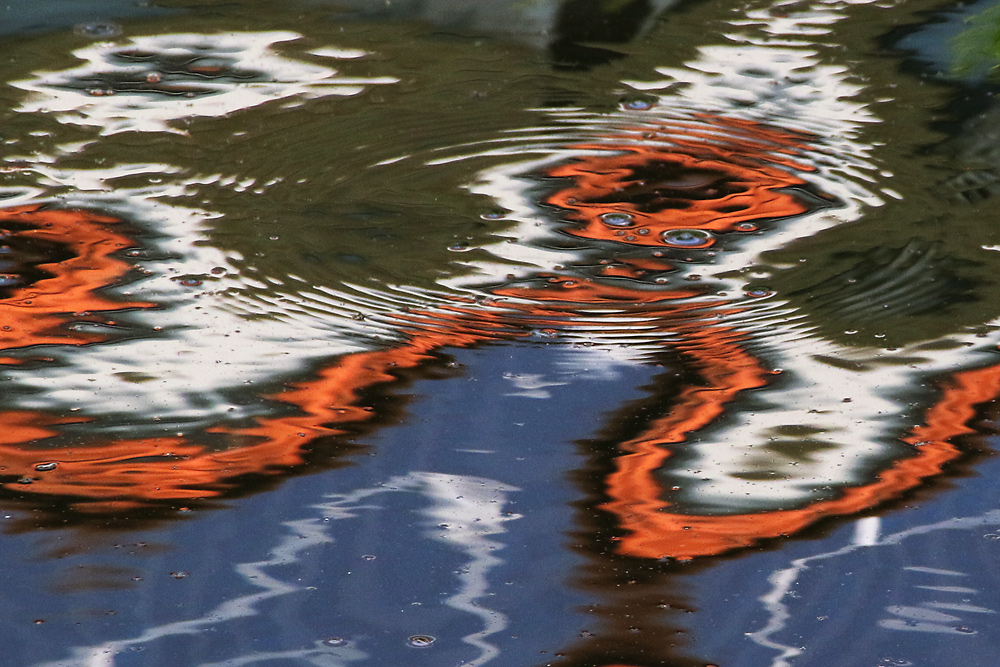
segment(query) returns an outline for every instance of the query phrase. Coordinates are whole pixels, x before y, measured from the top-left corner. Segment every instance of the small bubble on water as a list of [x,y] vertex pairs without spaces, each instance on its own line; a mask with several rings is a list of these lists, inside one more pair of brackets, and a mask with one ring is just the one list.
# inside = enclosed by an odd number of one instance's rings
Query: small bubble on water
[[362,556],[362,559],[368,561],[372,561],[376,559],[376,555],[367,554]]
[[58,464],[57,462],[45,462],[34,465],[35,470],[40,472],[44,472],[51,471],[56,469]]
[[456,243],[448,246],[448,250],[452,252],[466,252],[470,250],[470,245],[463,243]]
[[436,640],[433,636],[425,635],[413,635],[408,638],[407,643],[410,647],[422,648],[429,647]]
[[178,281],[181,285],[190,287],[194,287],[202,285],[202,281],[198,279],[192,278],[186,278]]
[[180,571],[170,572],[170,576],[176,579],[181,579],[185,578],[190,575],[188,572]]
[[480,215],[481,219],[493,221],[498,220],[503,220],[506,216],[504,212],[498,211],[489,211]]
[[606,213],[601,216],[601,221],[609,227],[630,227],[635,224],[635,219],[627,213]]
[[338,637],[331,637],[326,639],[322,642],[324,645],[334,647],[344,646],[348,643],[344,638]]
[[0,287],[7,287],[16,285],[21,282],[21,278],[18,274],[6,273],[0,273]]
[[755,224],[747,222],[743,222],[736,225],[734,227],[737,231],[746,232],[756,231],[759,228]]
[[122,31],[121,26],[112,22],[98,21],[80,23],[74,26],[73,31],[77,35],[86,37],[103,38],[108,38],[120,35]]
[[638,97],[636,98],[630,98],[622,101],[622,108],[629,110],[635,110],[639,111],[651,109],[654,105],[652,100],[645,98]]
[[714,242],[714,238],[711,233],[703,230],[693,229],[676,229],[666,231],[661,234],[661,238],[664,243],[672,246],[689,248],[704,247],[710,245]]
[[769,296],[773,294],[771,290],[765,287],[758,287],[756,288],[751,288],[746,290],[745,294],[749,297],[755,298],[759,298]]

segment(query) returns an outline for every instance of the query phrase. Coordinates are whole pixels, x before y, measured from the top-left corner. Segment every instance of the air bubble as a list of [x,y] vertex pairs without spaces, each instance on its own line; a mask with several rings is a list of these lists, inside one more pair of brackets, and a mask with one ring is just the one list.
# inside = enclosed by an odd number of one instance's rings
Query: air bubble
[[409,646],[419,648],[425,648],[430,646],[436,640],[433,636],[425,635],[414,635],[408,638],[407,643]]
[[94,21],[96,22],[87,22],[78,24],[74,26],[73,31],[76,35],[87,37],[91,37],[104,39],[120,35],[122,31],[121,26],[112,22]]
[[324,645],[334,647],[344,646],[348,643],[344,638],[338,637],[331,637],[326,639],[322,642]]
[[613,227],[629,227],[634,225],[635,223],[633,216],[627,213],[617,212],[613,212],[609,213],[606,213],[600,216],[602,222],[607,225]]
[[661,235],[663,242],[670,246],[688,248],[698,248],[710,246],[714,241],[713,235],[709,232],[703,230],[693,229],[677,229],[665,231]]
[[624,109],[642,111],[651,109],[654,105],[653,101],[645,98],[633,98],[622,101],[622,106]]
[[34,468],[36,471],[43,472],[51,471],[57,469],[58,463],[56,462],[44,462],[44,463],[35,464]]

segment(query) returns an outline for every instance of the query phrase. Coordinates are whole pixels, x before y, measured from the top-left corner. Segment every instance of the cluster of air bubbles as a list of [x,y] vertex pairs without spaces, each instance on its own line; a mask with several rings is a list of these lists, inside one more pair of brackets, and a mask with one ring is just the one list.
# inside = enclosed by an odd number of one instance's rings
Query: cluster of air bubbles
[[662,241],[669,246],[685,248],[699,248],[706,247],[714,243],[714,236],[709,232],[704,230],[694,229],[676,229],[666,231],[661,234]]

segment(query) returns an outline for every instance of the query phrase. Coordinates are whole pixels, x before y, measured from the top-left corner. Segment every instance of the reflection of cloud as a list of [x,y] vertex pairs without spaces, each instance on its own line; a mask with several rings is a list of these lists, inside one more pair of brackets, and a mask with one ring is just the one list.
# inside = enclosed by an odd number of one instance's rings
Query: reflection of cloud
[[[789,645],[776,638],[794,617],[789,600],[794,597],[793,588],[813,565],[853,553],[859,549],[898,545],[909,538],[945,530],[967,530],[976,528],[1000,526],[1000,510],[990,510],[981,515],[955,518],[913,527],[887,535],[880,535],[881,520],[874,516],[857,521],[853,540],[839,549],[797,559],[791,562],[788,568],[772,572],[768,579],[772,589],[760,599],[768,613],[769,619],[762,629],[746,635],[759,645],[774,650],[780,654],[770,663],[770,667],[791,667],[792,660],[807,650],[797,641],[796,645]],[[972,629],[957,625],[961,618],[945,612],[984,614],[996,614],[997,610],[967,603],[931,602],[917,606],[889,605],[885,610],[896,618],[880,619],[878,626],[886,629],[966,635],[976,633]],[[961,572],[936,568],[913,566],[903,569],[939,577],[945,577],[948,584],[966,575]],[[947,593],[970,594],[978,591],[962,586],[931,586],[921,588]],[[807,605],[806,614],[815,614]]]
[[[210,34],[177,34],[137,37],[122,43],[101,42],[73,52],[86,64],[64,71],[39,73],[36,78],[11,84],[32,94],[15,110],[27,113],[55,113],[61,122],[101,128],[102,136],[129,131],[152,132],[182,132],[170,123],[192,117],[220,117],[272,101],[333,95],[346,96],[361,93],[367,85],[393,83],[397,80],[390,77],[358,79],[342,76],[329,67],[284,58],[271,50],[274,44],[300,39],[299,33],[277,32]],[[335,49],[314,50],[313,56],[340,59],[360,57],[361,52]]]
[[455,475],[427,473],[414,473],[414,477],[422,483],[426,494],[435,499],[435,505],[424,512],[436,522],[447,523],[446,531],[434,533],[436,537],[452,544],[469,557],[468,564],[462,568],[460,590],[446,599],[444,603],[455,609],[482,618],[483,630],[463,637],[463,641],[479,650],[479,657],[462,663],[471,667],[483,665],[499,655],[499,649],[486,639],[507,627],[507,620],[504,615],[485,606],[481,600],[488,595],[489,585],[487,576],[491,568],[503,562],[492,553],[502,545],[492,540],[489,536],[506,532],[502,523],[518,517],[503,515],[502,510],[506,494],[517,489],[494,481]]
[[[486,639],[505,628],[508,622],[504,615],[486,607],[482,600],[489,594],[488,572],[503,561],[493,553],[503,546],[489,537],[505,532],[504,523],[520,516],[503,512],[508,496],[515,488],[490,479],[428,472],[413,472],[406,475],[395,477],[376,487],[361,489],[348,494],[329,494],[325,503],[314,506],[320,516],[283,522],[289,533],[261,561],[235,564],[234,569],[255,592],[224,600],[201,617],[150,627],[135,637],[74,649],[72,657],[47,663],[38,667],[113,667],[116,655],[130,648],[167,638],[206,632],[220,625],[260,614],[262,605],[277,598],[306,591],[299,579],[286,580],[271,571],[309,558],[316,547],[334,542],[331,520],[351,519],[366,511],[378,508],[370,501],[381,495],[399,492],[410,492],[425,496],[432,504],[422,512],[427,518],[428,536],[456,547],[468,560],[461,570],[458,591],[444,600],[448,606],[481,619],[483,629],[463,637],[463,641],[478,650],[478,657],[461,664],[474,666],[483,665],[497,656],[500,650]],[[296,660],[325,667],[339,667],[371,657],[350,639],[343,641],[317,640],[312,648],[251,653],[212,663],[210,667],[234,667],[277,659]],[[443,532],[439,527],[442,522],[448,524]]]
[[540,374],[515,374],[505,373],[503,377],[518,390],[504,394],[510,396],[541,399],[546,399],[551,398],[551,394],[547,389],[548,387],[561,386],[568,384],[568,382],[553,381],[547,380]]

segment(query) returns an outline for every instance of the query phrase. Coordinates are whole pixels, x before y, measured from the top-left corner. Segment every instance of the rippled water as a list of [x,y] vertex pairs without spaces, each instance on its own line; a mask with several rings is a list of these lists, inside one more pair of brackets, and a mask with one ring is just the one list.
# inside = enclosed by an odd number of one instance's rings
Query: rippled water
[[0,154],[0,513],[8,574],[0,588],[7,665],[563,665],[580,667],[878,665],[993,665],[1000,587],[991,564],[1000,545],[1000,499],[992,485],[995,401],[1000,392],[998,277],[996,67],[1000,10],[985,0],[963,7],[891,0],[707,2],[414,2],[176,3],[11,3],[4,14]]

